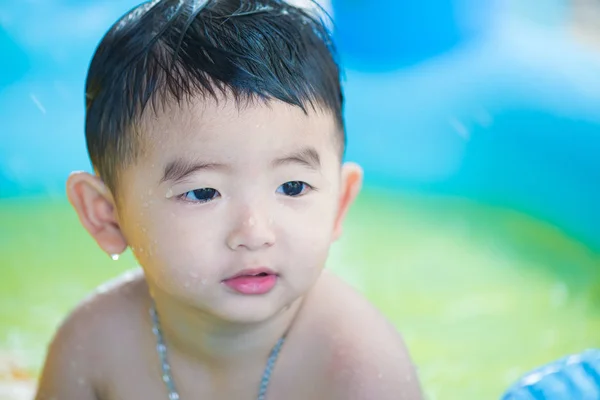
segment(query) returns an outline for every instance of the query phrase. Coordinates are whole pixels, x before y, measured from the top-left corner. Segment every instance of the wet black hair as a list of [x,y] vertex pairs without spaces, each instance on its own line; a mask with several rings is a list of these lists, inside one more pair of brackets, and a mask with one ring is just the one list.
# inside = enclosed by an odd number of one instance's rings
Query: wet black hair
[[323,10],[295,7],[281,0],[161,0],[143,3],[126,14],[109,29],[96,50],[87,74],[85,131],[88,150],[93,167],[114,194],[116,190],[119,170],[135,161],[141,152],[143,133],[137,127],[149,104],[155,113],[167,104],[189,100],[197,96],[209,96],[217,100],[218,94],[225,94],[238,102],[260,100],[266,101],[277,100],[299,107],[308,113],[308,108],[325,110],[333,115],[340,132],[341,154],[345,146],[343,103],[339,65]]

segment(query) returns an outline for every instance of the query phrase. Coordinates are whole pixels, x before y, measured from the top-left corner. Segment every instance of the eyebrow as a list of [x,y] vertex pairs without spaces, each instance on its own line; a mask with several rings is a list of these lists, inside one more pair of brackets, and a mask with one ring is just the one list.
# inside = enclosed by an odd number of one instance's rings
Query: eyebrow
[[[201,171],[227,170],[229,168],[227,165],[216,163],[208,163],[196,161],[191,161],[179,158],[168,163],[165,168],[160,183],[171,181],[178,182],[195,173]],[[308,147],[291,153],[283,157],[275,159],[272,163],[273,168],[289,164],[298,164],[317,171],[321,166],[320,157],[317,151],[311,147]]]
[[168,181],[178,182],[199,171],[206,171],[223,170],[227,169],[227,166],[223,164],[213,163],[207,163],[196,161],[192,161],[181,159],[177,159],[168,163],[164,169],[163,176],[160,181],[162,183]]
[[274,167],[282,166],[288,164],[298,164],[307,167],[311,169],[316,170],[320,169],[321,165],[319,153],[315,149],[311,147],[306,147],[299,151],[293,152],[281,158],[275,159],[272,164],[273,168]]

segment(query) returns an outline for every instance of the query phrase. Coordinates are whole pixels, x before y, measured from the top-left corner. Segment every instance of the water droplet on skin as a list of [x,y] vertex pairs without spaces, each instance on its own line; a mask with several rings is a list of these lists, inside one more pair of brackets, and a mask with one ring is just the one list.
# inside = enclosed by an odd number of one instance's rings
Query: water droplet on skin
[[191,278],[195,279],[199,277],[199,275],[195,272],[190,272],[189,275]]
[[249,218],[248,222],[248,226],[252,227],[253,226],[254,226],[256,222],[255,222],[254,218]]
[[173,197],[173,191],[171,188],[167,190],[166,194],[166,198],[170,198]]

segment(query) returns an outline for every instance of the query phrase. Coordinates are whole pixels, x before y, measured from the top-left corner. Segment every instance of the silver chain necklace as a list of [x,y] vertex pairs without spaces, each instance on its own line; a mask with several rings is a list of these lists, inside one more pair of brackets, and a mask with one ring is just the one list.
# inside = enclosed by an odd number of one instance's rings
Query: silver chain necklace
[[[171,372],[171,367],[167,358],[167,349],[164,340],[157,312],[153,303],[150,309],[150,313],[153,324],[152,330],[156,338],[157,342],[156,346],[162,370],[162,379],[168,391],[168,400],[180,400],[180,397],[176,389]],[[265,400],[268,386],[274,365],[277,359],[285,338],[281,337],[272,350],[269,357],[261,380],[259,393],[257,400]]]

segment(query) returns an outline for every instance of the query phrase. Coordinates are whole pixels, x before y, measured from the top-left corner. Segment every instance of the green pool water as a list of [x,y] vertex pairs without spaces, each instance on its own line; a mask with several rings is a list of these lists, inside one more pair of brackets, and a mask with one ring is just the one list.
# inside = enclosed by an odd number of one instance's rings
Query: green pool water
[[[536,366],[567,354],[600,345],[600,284],[599,255],[549,225],[513,211],[478,204],[461,199],[403,195],[371,189],[364,193],[350,215],[343,239],[334,246],[328,266],[361,291],[392,320],[404,336],[416,363],[428,399],[495,399],[519,375]],[[46,199],[0,200],[0,357],[10,357],[34,373],[38,372],[49,340],[56,326],[70,308],[98,284],[136,265],[130,253],[116,263],[103,254],[79,224],[67,201]]]

